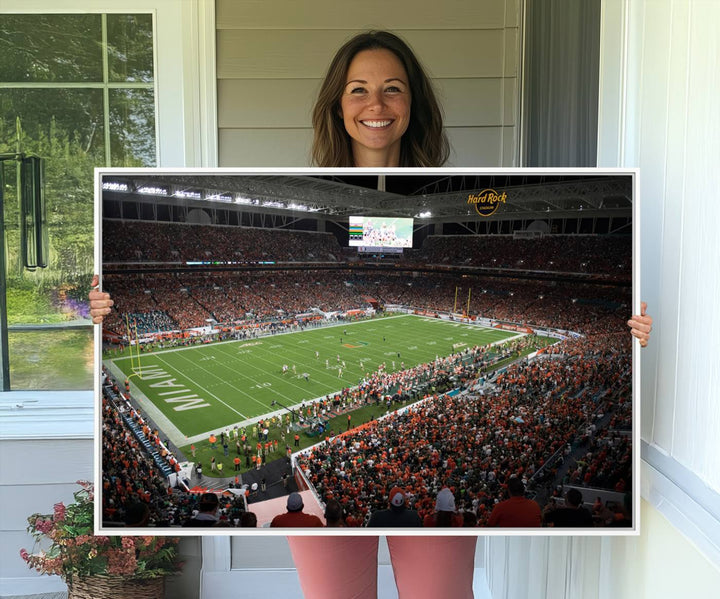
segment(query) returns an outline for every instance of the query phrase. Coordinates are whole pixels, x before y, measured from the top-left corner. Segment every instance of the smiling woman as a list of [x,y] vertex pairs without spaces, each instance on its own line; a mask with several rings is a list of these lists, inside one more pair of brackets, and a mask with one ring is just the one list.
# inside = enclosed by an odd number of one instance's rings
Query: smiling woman
[[396,35],[385,31],[372,31],[355,36],[340,48],[333,59],[321,87],[313,112],[314,136],[312,154],[314,165],[328,167],[441,167],[448,159],[449,145],[443,129],[442,114],[431,83],[423,68],[407,44]]

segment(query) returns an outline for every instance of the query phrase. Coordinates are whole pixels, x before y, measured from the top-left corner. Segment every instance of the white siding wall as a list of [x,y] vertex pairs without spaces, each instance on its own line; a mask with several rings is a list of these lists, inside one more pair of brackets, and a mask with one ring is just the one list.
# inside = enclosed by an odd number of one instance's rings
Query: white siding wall
[[408,41],[435,81],[445,113],[445,124],[452,149],[451,166],[516,166],[517,147],[518,85],[520,70],[520,0],[454,0],[443,2],[405,0],[389,1],[322,0],[306,4],[287,0],[279,2],[216,0],[217,54],[218,136],[219,166],[309,166],[312,133],[310,115],[322,78],[336,50],[354,34],[370,29],[391,29]]
[[604,164],[640,167],[641,191],[641,296],[647,301],[656,323],[653,339],[643,356],[641,389],[643,458],[650,464],[643,469],[642,496],[696,545],[701,552],[720,569],[720,455],[717,442],[720,432],[720,404],[717,400],[720,383],[720,321],[711,299],[720,296],[720,240],[718,236],[720,173],[716,165],[720,152],[720,29],[720,4],[714,0],[647,0],[627,3],[608,0],[603,22],[607,33],[619,22],[626,32],[625,57],[616,62],[610,44],[601,80],[618,87],[620,103],[610,101],[601,93],[601,115],[607,115],[607,121],[601,120],[599,155]]

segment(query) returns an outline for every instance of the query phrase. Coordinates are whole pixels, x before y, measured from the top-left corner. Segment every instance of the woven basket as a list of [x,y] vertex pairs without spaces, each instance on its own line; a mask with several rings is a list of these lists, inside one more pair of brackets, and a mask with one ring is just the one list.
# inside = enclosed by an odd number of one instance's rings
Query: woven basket
[[84,578],[77,578],[68,584],[68,599],[164,599],[165,578],[139,579],[126,578],[121,576],[92,576]]

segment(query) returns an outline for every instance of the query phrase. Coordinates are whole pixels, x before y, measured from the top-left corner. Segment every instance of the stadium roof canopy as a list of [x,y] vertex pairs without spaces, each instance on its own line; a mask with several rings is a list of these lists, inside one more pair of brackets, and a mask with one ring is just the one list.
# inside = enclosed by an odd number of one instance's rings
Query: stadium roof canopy
[[[141,170],[136,174],[103,174],[103,198],[149,203],[178,203],[195,208],[220,208],[230,210],[303,214],[339,218],[355,215],[425,217],[431,222],[485,219],[492,220],[595,217],[632,217],[632,176],[616,172],[604,174],[589,172],[570,174],[519,173],[505,174],[419,174],[415,171],[408,174],[369,175],[321,174],[234,174],[221,171],[171,174]],[[506,198],[491,217],[480,216],[468,199],[490,189]]]

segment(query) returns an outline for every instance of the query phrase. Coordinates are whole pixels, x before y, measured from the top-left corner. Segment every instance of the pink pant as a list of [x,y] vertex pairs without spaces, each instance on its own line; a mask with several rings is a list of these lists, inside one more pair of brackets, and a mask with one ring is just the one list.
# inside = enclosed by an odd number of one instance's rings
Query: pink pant
[[[477,536],[439,537],[401,536],[387,537],[399,599],[473,599],[474,558]],[[305,599],[377,599],[377,567],[378,537],[318,536],[308,537],[295,536],[287,537],[300,580]]]

